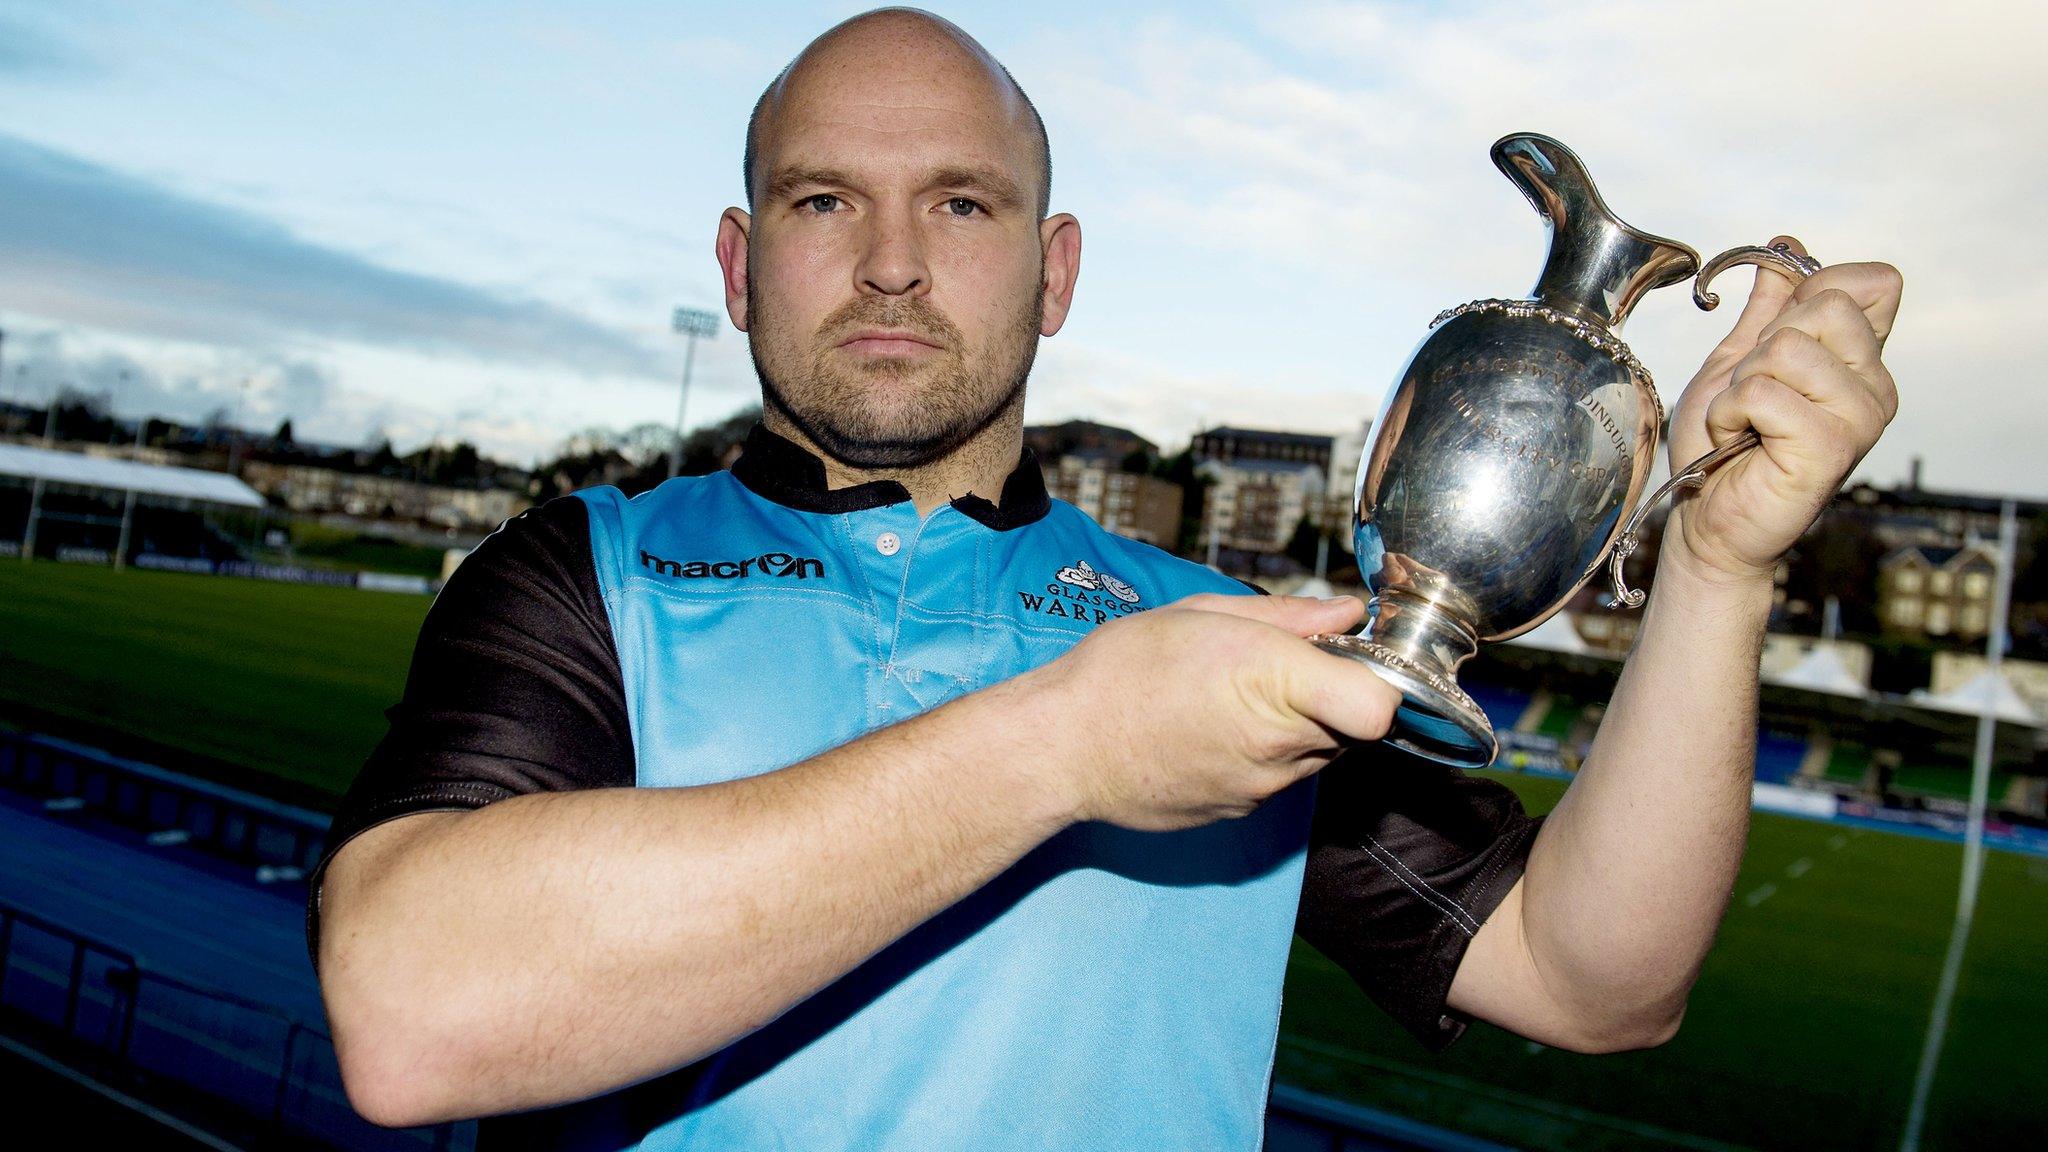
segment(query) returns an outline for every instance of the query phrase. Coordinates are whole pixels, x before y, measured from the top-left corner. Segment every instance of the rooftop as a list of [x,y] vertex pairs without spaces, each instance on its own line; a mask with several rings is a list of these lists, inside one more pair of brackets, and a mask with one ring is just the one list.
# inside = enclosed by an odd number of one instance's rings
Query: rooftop
[[0,476],[116,491],[135,491],[137,495],[245,507],[264,507],[263,498],[240,479],[228,473],[91,456],[54,449],[12,444],[0,444]]

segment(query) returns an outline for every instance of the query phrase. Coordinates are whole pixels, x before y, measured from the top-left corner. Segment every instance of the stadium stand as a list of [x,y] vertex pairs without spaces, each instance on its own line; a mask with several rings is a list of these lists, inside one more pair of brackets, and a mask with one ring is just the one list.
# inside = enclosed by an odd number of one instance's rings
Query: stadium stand
[[1756,756],[1756,779],[1761,782],[1775,784],[1789,783],[1798,773],[1806,755],[1807,746],[1805,741],[1774,732],[1765,731],[1760,734]]
[[[1904,763],[1892,773],[1890,792],[1903,797],[1931,797],[1967,801],[1971,790],[1971,770],[1965,766],[1918,763]],[[1995,803],[2009,788],[2012,777],[2010,773],[1994,771],[1990,776],[1989,796]]]
[[238,559],[241,551],[206,521],[209,515],[231,509],[260,510],[265,506],[262,497],[233,475],[197,469],[150,464],[16,444],[0,444],[0,540],[14,545],[13,552],[33,533],[33,548],[38,557],[112,560],[122,545],[123,523],[127,521],[126,560],[145,552],[209,560]]
[[1837,742],[1833,746],[1824,769],[1824,775],[1827,780],[1861,790],[1873,790],[1874,782],[1871,777],[1871,751],[1862,745],[1848,742]]
[[1584,705],[1578,702],[1562,696],[1553,695],[1535,731],[1563,742],[1570,740],[1584,713]]
[[1485,713],[1497,730],[1514,728],[1533,699],[1529,693],[1486,683],[1475,682],[1460,684]]

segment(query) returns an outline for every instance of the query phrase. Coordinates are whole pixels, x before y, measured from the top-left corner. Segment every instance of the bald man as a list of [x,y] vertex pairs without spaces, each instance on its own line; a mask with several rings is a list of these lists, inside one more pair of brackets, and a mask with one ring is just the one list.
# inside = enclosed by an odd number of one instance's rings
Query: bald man
[[1770,273],[1674,412],[1676,457],[1755,425],[1766,448],[1716,473],[1667,531],[1654,600],[1589,761],[1551,817],[1532,821],[1501,787],[1381,748],[1397,696],[1367,670],[1300,639],[1357,625],[1360,602],[1261,598],[1201,567],[1112,535],[1047,493],[1021,437],[1022,399],[1036,341],[1062,327],[1079,270],[1079,223],[1049,210],[1050,153],[1038,115],[1007,73],[963,31],[926,13],[888,9],[840,24],[808,47],[760,98],[743,163],[749,207],[724,213],[715,244],[732,322],[750,337],[765,413],[730,471],[674,480],[632,501],[603,487],[515,517],[464,563],[433,605],[390,729],[348,795],[313,883],[307,924],[350,1100],[371,1121],[402,1126],[480,1115],[489,1148],[1257,1148],[1290,941],[1299,930],[1432,1049],[1480,1017],[1550,1045],[1593,1053],[1656,1044],[1672,1035],[1732,884],[1746,822],[1757,662],[1774,567],[1896,408],[1878,353],[1898,297],[1898,276],[1880,264],[1830,267],[1794,291]]

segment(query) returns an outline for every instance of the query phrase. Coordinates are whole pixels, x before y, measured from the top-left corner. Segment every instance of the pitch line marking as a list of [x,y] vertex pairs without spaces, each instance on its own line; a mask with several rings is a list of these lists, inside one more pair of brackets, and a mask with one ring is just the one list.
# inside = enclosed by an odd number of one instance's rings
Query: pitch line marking
[[1773,895],[1778,890],[1774,883],[1767,882],[1744,897],[1746,906],[1753,908],[1758,906]]
[[1847,846],[1848,842],[1848,837],[1839,833],[1837,833],[1830,838],[1827,843],[1827,847],[1833,851],[1838,851]]
[[1788,866],[1786,873],[1787,879],[1796,879],[1801,877],[1813,867],[1814,861],[1807,857],[1801,857]]

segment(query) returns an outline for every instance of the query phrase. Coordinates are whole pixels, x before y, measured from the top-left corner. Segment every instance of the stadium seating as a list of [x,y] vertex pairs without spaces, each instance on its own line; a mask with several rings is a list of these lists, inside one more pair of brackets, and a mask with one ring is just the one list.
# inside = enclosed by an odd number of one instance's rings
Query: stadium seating
[[1763,783],[1787,784],[1798,772],[1807,750],[1806,741],[1766,730],[1760,734],[1756,757],[1756,779]]
[[1496,729],[1511,729],[1518,721],[1531,702],[1532,697],[1527,692],[1483,683],[1462,683],[1461,685],[1481,708]]

